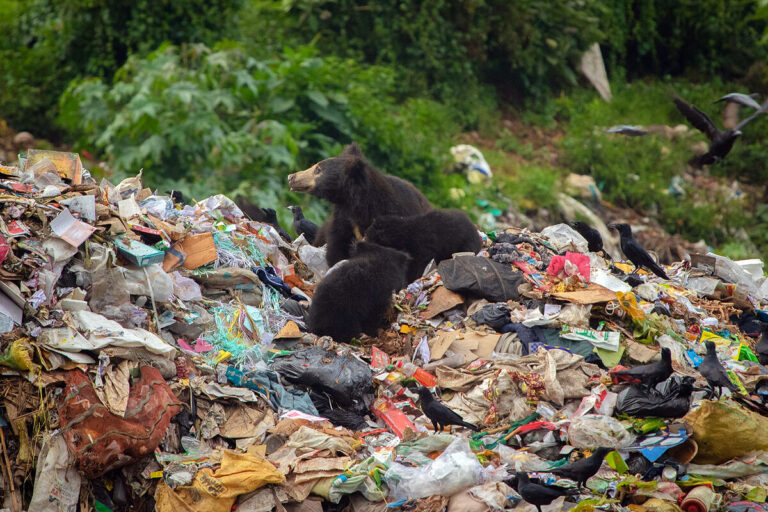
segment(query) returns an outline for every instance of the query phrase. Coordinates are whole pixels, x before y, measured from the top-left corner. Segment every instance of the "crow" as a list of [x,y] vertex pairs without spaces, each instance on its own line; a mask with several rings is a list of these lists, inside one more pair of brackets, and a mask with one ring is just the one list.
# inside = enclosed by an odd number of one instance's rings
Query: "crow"
[[642,136],[648,134],[649,132],[639,127],[633,126],[624,125],[620,125],[609,128],[603,132],[606,133],[616,133],[632,137]]
[[587,480],[596,474],[599,470],[606,455],[612,451],[612,448],[602,447],[598,447],[591,456],[574,462],[570,464],[550,470],[548,472],[577,482],[579,488],[586,485]]
[[277,218],[276,211],[270,208],[262,208],[265,216],[264,222],[274,227],[283,240],[290,243],[292,240],[289,234],[281,227]]
[[615,371],[610,373],[617,375],[630,377],[634,379],[638,379],[640,383],[650,388],[654,387],[659,383],[664,381],[672,375],[673,371],[671,360],[671,351],[667,348],[661,348],[662,360],[657,362],[639,366],[633,368]]
[[319,228],[316,224],[304,217],[302,209],[300,206],[289,206],[288,208],[293,212],[293,227],[298,235],[304,234],[305,239],[311,244],[313,244]]
[[768,366],[768,323],[762,323],[762,333],[760,338],[756,346],[756,351],[759,363],[762,365]]
[[585,238],[588,243],[588,251],[598,253],[603,250],[603,241],[599,231],[585,223],[586,222],[576,221],[569,224],[575,229],[575,230]]
[[165,193],[169,194],[171,197],[174,204],[180,203],[181,204],[186,204],[185,199],[182,192],[178,190],[166,190]]
[[760,96],[757,94],[752,94],[748,95],[740,93],[729,93],[714,102],[715,103],[723,102],[730,103],[734,103],[752,108],[758,111],[761,107],[759,103],[755,100]]
[[521,472],[516,473],[517,483],[516,490],[525,501],[536,506],[538,512],[542,512],[541,505],[549,505],[556,499],[561,496],[569,496],[578,494],[577,490],[534,483],[530,481],[528,474]]
[[433,425],[436,433],[440,432],[444,427],[452,425],[463,426],[474,431],[479,431],[478,427],[464,421],[457,413],[435,400],[430,391],[424,387],[419,387],[418,392],[421,404],[421,408],[425,415],[429,418]]
[[621,249],[627,259],[635,265],[635,273],[642,265],[648,268],[655,274],[664,279],[669,279],[663,269],[659,266],[642,246],[633,238],[631,228],[628,224],[620,223],[613,223],[607,227],[615,229],[620,233],[620,243]]
[[705,342],[707,353],[702,362],[697,368],[701,375],[705,378],[712,389],[713,393],[717,390],[717,397],[721,395],[723,387],[727,388],[734,393],[738,393],[738,388],[729,379],[726,372],[720,362],[716,352],[715,344],[711,341]]
[[708,116],[693,105],[675,97],[673,100],[677,108],[694,127],[706,135],[711,142],[707,153],[692,160],[691,164],[697,167],[711,164],[725,157],[731,150],[735,142],[742,134],[741,130],[758,115],[768,109],[768,101],[759,107],[754,113],[740,122],[735,128],[726,130],[719,130]]

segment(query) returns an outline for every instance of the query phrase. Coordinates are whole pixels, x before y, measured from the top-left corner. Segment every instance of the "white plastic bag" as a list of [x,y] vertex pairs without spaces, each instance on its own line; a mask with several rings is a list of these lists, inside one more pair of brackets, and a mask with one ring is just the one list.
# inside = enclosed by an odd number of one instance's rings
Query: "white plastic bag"
[[77,508],[81,483],[81,476],[75,468],[75,458],[68,451],[65,439],[62,435],[45,438],[38,460],[33,494],[29,507],[29,512],[74,512]]
[[603,415],[585,415],[580,417],[573,419],[568,429],[568,435],[570,444],[578,448],[593,448],[597,447],[624,448],[632,445],[635,440],[635,436],[628,432],[624,426],[616,419],[612,417]]
[[541,234],[546,237],[558,252],[562,252],[566,250],[570,250],[575,252],[584,253],[588,253],[588,244],[582,235],[566,224],[556,224],[558,225],[548,226],[541,231]]
[[462,438],[458,438],[440,455],[434,460],[422,466],[416,467],[408,467],[394,462],[385,473],[384,478],[390,490],[390,496],[397,500],[407,498],[419,498],[434,495],[451,496],[470,487],[484,483],[491,478],[471,450],[468,441]]

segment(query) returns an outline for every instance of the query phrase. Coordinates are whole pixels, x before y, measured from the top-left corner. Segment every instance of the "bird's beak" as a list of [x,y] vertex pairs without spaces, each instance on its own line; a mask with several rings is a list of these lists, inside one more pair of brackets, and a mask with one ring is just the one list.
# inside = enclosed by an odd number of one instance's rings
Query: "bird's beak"
[[615,229],[616,228],[616,224],[614,223],[610,223],[612,224],[608,224],[607,227],[611,229]]
[[733,133],[737,136],[741,136],[742,134],[743,133],[739,130],[738,130]]

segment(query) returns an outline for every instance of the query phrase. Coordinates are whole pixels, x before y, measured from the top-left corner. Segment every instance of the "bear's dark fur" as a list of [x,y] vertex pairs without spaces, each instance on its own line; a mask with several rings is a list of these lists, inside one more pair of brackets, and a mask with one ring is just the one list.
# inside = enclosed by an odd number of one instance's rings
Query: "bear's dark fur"
[[381,215],[416,215],[430,211],[431,207],[425,196],[410,183],[394,176],[382,174],[365,159],[358,145],[354,143],[345,148],[339,156],[325,159],[304,171],[292,174],[288,178],[291,190],[307,192],[331,202],[334,206],[331,216],[320,229],[319,239],[328,244],[326,258],[330,266],[348,257],[352,243],[358,234],[362,236],[375,218]]
[[479,252],[482,247],[481,237],[466,213],[460,210],[435,210],[425,214],[407,217],[389,216],[377,217],[365,234],[365,239],[370,242],[406,252],[412,259],[407,272],[408,283],[420,277],[432,258],[437,262],[451,258],[452,254],[459,252]]
[[365,242],[358,242],[353,249],[354,255],[332,270],[319,284],[313,297],[309,311],[308,330],[318,335],[330,335],[336,342],[346,342],[362,333],[374,335],[379,328],[386,326],[386,318],[391,306],[392,293],[406,286],[405,272],[409,262],[409,256],[401,251]]

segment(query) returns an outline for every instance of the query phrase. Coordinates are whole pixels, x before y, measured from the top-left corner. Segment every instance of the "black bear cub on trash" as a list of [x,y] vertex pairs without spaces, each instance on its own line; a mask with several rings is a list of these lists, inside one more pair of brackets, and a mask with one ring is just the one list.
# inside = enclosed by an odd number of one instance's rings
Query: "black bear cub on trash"
[[319,230],[316,246],[327,242],[326,260],[329,266],[349,257],[354,239],[362,236],[376,217],[383,215],[414,215],[430,211],[431,207],[425,196],[410,183],[397,177],[383,174],[375,168],[365,159],[359,146],[353,142],[338,156],[323,160],[304,171],[292,174],[288,178],[291,190],[309,193],[319,198],[327,200],[334,205],[331,215]]
[[391,216],[383,216],[376,218],[365,234],[365,239],[370,242],[404,251],[410,255],[412,259],[407,272],[407,279],[409,283],[419,278],[428,264],[433,258],[437,262],[451,258],[452,254],[459,252],[479,252],[482,247],[482,241],[477,230],[465,212],[458,210],[435,210],[425,214],[407,217]]
[[358,242],[353,249],[353,256],[336,267],[321,281],[313,297],[309,311],[308,330],[317,335],[328,335],[338,342],[347,342],[363,333],[374,336],[378,329],[386,326],[386,319],[391,306],[392,294],[406,286],[405,272],[410,260],[409,256],[401,251],[366,242]]

